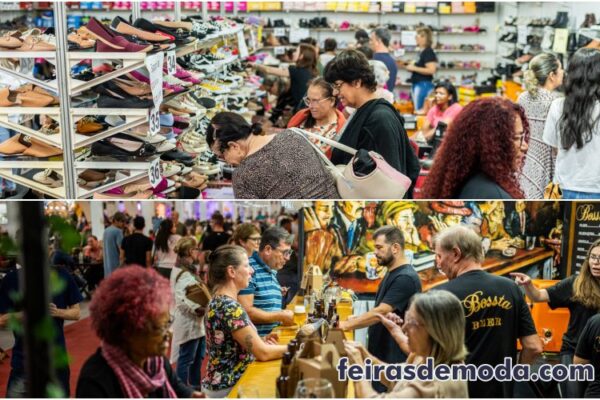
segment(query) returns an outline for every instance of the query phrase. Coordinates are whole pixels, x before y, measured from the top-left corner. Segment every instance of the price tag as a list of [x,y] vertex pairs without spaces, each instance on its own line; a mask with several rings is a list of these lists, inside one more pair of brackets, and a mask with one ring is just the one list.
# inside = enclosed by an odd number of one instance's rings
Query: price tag
[[401,42],[403,46],[415,46],[417,45],[416,38],[416,31],[402,31],[401,34]]
[[518,25],[517,30],[517,40],[518,44],[522,44],[523,45],[527,44],[527,37],[529,33],[529,27],[526,25]]
[[566,54],[567,52],[567,46],[569,33],[569,29],[564,29],[555,29],[554,41],[552,50],[557,53]]
[[248,57],[249,53],[247,45],[243,31],[238,31],[237,34],[237,42],[238,46],[239,54],[241,58],[245,58]]
[[285,54],[285,47],[283,46],[278,46],[274,48],[274,54],[277,55],[281,55]]
[[145,65],[149,72],[149,76],[153,99],[155,107],[158,108],[162,102],[163,98],[163,71],[164,53],[159,51],[159,53],[145,57]]
[[287,36],[286,35],[285,28],[275,28],[274,31],[274,36],[279,37]]
[[309,29],[303,28],[296,28],[294,29],[290,29],[290,33],[289,37],[290,43],[298,43],[303,39],[310,37],[310,33]]
[[169,76],[175,75],[176,71],[176,52],[173,50],[167,52],[167,72]]
[[162,172],[160,162],[160,158],[158,157],[151,163],[150,168],[148,171],[149,180],[153,188],[155,188],[158,186],[162,179]]
[[149,136],[153,136],[159,133],[161,127],[160,126],[160,122],[159,109],[157,108],[153,108],[150,110],[149,117]]

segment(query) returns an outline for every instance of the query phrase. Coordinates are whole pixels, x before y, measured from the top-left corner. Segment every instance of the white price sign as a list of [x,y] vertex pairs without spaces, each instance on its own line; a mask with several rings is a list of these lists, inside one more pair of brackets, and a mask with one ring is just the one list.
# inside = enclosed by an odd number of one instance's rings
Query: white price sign
[[274,31],[274,36],[278,37],[282,37],[287,35],[286,34],[285,28],[275,28]]
[[290,43],[298,43],[303,39],[310,37],[310,33],[309,29],[303,28],[293,28],[295,29],[290,29],[290,33],[289,38]]
[[401,34],[401,42],[403,46],[415,46],[417,45],[416,38],[416,31],[402,31]]
[[158,186],[162,179],[162,172],[160,162],[160,158],[157,157],[151,164],[148,172],[149,180],[153,188],[155,188]]
[[285,54],[285,47],[281,46],[278,46],[274,48],[274,54],[277,55],[281,55]]
[[149,136],[153,136],[159,133],[160,129],[160,119],[159,110],[158,108],[154,108],[150,110],[149,117]]
[[526,25],[518,25],[517,30],[517,40],[518,44],[522,44],[523,45],[527,44],[527,37],[529,33],[529,27]]
[[163,98],[163,71],[164,53],[159,51],[159,53],[145,57],[145,65],[149,72],[149,76],[153,99],[155,107],[158,108],[162,102]]
[[405,49],[401,48],[402,49],[398,49],[394,50],[394,57],[397,58],[403,57],[405,54]]
[[167,72],[169,76],[175,75],[176,71],[176,53],[173,49],[173,51],[168,51],[167,54]]
[[243,31],[238,31],[237,34],[237,41],[239,52],[240,58],[244,58],[248,57],[249,53],[247,45]]

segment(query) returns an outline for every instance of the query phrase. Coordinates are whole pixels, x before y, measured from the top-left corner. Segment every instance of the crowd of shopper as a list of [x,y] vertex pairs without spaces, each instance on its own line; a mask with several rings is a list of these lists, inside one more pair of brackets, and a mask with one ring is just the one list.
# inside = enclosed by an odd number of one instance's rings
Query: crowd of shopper
[[[233,177],[235,196],[247,198],[326,198],[339,195],[335,189],[339,184],[314,156],[314,150],[292,137],[289,128],[300,128],[355,149],[377,152],[392,167],[409,178],[413,184],[404,197],[412,198],[418,177],[422,176],[419,198],[510,199],[540,199],[561,192],[565,199],[600,197],[600,167],[593,155],[598,151],[598,84],[600,51],[594,48],[581,48],[570,57],[565,72],[561,58],[552,53],[542,53],[531,59],[524,75],[524,91],[515,102],[501,96],[460,102],[458,90],[450,81],[436,79],[438,64],[431,28],[423,26],[417,29],[416,40],[419,55],[415,61],[397,60],[390,54],[390,31],[382,27],[356,34],[356,43],[341,51],[333,38],[327,38],[323,52],[316,48],[309,50],[314,40],[304,39],[292,57],[295,65],[282,69],[253,64],[259,73],[264,75],[265,88],[272,87],[273,75],[290,82],[277,84],[279,100],[289,98],[288,113],[278,130],[235,121],[229,116],[215,116],[209,138],[212,149],[242,170]],[[398,67],[411,73],[412,97],[415,113],[424,115],[424,123],[410,140],[404,127],[405,121],[395,108]],[[311,136],[311,139],[334,165],[347,165],[353,156],[345,151]],[[307,173],[314,174],[322,190],[300,190],[295,182],[302,182]],[[435,148],[430,160],[420,162],[430,172],[422,173],[417,154],[426,154],[427,150],[416,152],[425,142]],[[286,176],[286,182],[280,186],[261,183],[272,180],[271,176]],[[230,135],[221,136],[220,125],[229,126]],[[301,154],[306,163],[296,163],[296,154]],[[265,136],[263,130],[278,134]],[[287,164],[295,166],[290,172]]]
[[[294,324],[294,313],[285,308],[286,287],[280,276],[292,259],[295,244],[291,216],[235,224],[217,212],[205,223],[203,237],[196,241],[196,222],[186,221],[181,237],[175,233],[179,220],[178,213],[162,220],[151,251],[166,243],[167,249],[148,266],[149,254],[141,216],[130,218],[119,211],[112,216],[112,224],[123,236],[124,253],[136,254],[138,262],[127,262],[129,255],[103,279],[93,294],[90,310],[92,326],[102,345],[85,363],[80,374],[76,391],[78,397],[226,397],[252,362],[280,359],[288,348],[279,343],[274,327]],[[593,318],[600,306],[600,240],[591,245],[579,275],[573,275],[546,289],[537,289],[527,274],[511,273],[515,281],[485,271],[482,266],[484,255],[482,238],[466,225],[456,225],[440,231],[433,243],[437,265],[447,278],[447,282],[422,294],[421,281],[405,252],[407,244],[401,229],[386,225],[372,233],[377,264],[387,269],[376,294],[374,308],[339,323],[339,328],[348,331],[364,328],[369,330],[368,349],[353,341],[345,344],[350,362],[362,364],[424,363],[427,357],[433,357],[435,364],[502,364],[506,356],[519,363],[533,364],[542,351],[542,345],[520,285],[533,302],[547,302],[551,308],[567,307],[570,312],[568,328],[562,340],[561,363],[567,365],[574,363],[600,365],[593,341],[599,322]],[[371,397],[383,394],[387,397],[514,397],[515,381],[402,381],[394,383],[383,380],[379,382],[356,382],[356,394],[360,397]],[[72,273],[65,267],[54,267],[66,284],[61,293],[55,293],[49,308],[59,334],[55,339],[60,348],[65,349],[64,320],[79,320],[82,297]],[[13,352],[8,390],[11,396],[23,393],[26,377],[23,366],[22,339],[16,331],[17,343]],[[17,270],[3,278],[0,293],[0,314],[19,312],[10,293],[18,290]],[[561,382],[562,394],[575,397],[597,393],[597,383],[593,382],[586,388],[579,382]],[[67,366],[59,371],[60,383],[69,394],[69,370]],[[190,295],[190,288],[205,287],[204,301]],[[475,307],[485,299],[503,299],[484,307]],[[172,252],[172,267],[166,268],[164,261]],[[8,317],[0,315],[0,322],[5,325]],[[165,357],[170,346],[170,360]]]

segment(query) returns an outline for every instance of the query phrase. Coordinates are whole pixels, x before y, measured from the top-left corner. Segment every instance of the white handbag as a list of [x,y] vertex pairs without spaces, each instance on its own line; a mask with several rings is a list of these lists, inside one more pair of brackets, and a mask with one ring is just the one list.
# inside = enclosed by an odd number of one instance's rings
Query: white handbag
[[336,167],[321,150],[318,146],[313,143],[309,138],[313,138],[329,145],[335,148],[355,156],[357,150],[330,139],[325,138],[317,134],[297,128],[290,128],[290,130],[304,137],[319,155],[327,168],[332,174],[336,180],[338,191],[342,199],[402,199],[411,186],[411,180],[405,175],[395,169],[386,162],[381,155],[371,150],[369,154],[377,166],[370,174],[363,176],[358,176],[354,173],[353,166],[355,157],[345,166],[341,165]]

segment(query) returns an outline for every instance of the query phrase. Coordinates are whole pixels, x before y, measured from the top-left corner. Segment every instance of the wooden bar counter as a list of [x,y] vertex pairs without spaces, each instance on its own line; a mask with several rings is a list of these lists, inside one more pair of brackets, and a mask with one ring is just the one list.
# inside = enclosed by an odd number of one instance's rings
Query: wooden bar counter
[[[240,388],[251,388],[259,393],[252,393],[261,398],[276,398],[276,378],[280,375],[281,359],[263,362],[257,361],[252,362],[228,395],[227,398],[238,398],[240,394]],[[281,327],[275,328],[274,332],[279,334],[279,344],[287,344],[294,338],[299,327],[294,328],[286,327]],[[349,383],[348,390],[348,398],[354,398],[354,386]],[[304,304],[297,302],[295,298],[287,308],[293,310],[294,304]],[[347,340],[353,340],[353,332],[345,332]]]

